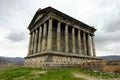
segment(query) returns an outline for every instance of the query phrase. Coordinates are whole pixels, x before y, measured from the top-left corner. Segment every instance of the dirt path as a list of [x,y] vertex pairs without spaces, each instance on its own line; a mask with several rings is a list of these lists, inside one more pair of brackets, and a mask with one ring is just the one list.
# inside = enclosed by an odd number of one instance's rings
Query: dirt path
[[104,79],[96,78],[89,76],[79,73],[71,73],[75,76],[74,77],[80,78],[84,78],[86,80],[120,80],[120,79],[116,78],[118,79]]

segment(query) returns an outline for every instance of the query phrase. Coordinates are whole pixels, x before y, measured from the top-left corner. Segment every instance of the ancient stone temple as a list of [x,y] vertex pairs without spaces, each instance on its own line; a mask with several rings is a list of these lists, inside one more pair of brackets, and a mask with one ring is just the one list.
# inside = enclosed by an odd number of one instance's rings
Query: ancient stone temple
[[46,7],[48,8],[40,9],[38,10],[34,16],[28,28],[30,31],[29,46],[28,50],[28,54],[25,58],[25,64],[26,66],[45,67],[57,67],[77,65],[83,64],[83,63],[91,61],[99,60],[100,59],[96,58],[95,48],[94,37],[94,33],[96,30],[95,28],[88,25],[73,18],[51,7]]

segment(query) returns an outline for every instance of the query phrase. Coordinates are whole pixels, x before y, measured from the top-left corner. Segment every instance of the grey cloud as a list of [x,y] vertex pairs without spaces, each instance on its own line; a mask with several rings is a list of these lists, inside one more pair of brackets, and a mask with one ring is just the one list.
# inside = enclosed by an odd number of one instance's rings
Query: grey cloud
[[110,32],[115,32],[120,31],[120,19],[119,21],[120,18],[116,20],[112,20],[111,22],[108,22],[110,23],[106,25],[105,31],[109,33]]
[[102,32],[98,34],[96,34],[95,39],[95,40],[97,47],[101,47],[111,44],[120,43],[120,34],[119,36],[120,32],[112,33],[108,32],[106,33]]
[[[30,13],[34,10],[30,8],[31,6],[31,5],[28,0],[0,0],[0,19],[1,17],[0,21],[0,25],[6,25],[3,27],[11,28],[9,27],[11,24],[15,24],[15,22],[22,22],[24,20],[29,21],[26,19],[30,17],[34,15]],[[30,7],[25,7],[28,6]],[[13,27],[15,27],[14,25]]]
[[119,0],[107,0],[101,1],[103,0],[99,0],[95,1],[98,7],[99,6],[102,8],[108,7],[114,5],[119,4],[120,2]]
[[6,38],[11,41],[14,42],[18,42],[22,41],[26,39],[26,33],[24,32],[19,32],[21,31],[15,32],[17,31],[11,31],[7,36]]
[[[114,13],[109,16],[109,17],[105,22],[103,26],[103,30],[106,32],[115,32],[120,31],[120,9],[116,9],[116,11],[114,11]],[[120,7],[119,5],[118,7]]]
[[[96,47],[98,51],[101,51],[106,52],[107,55],[107,52],[110,52],[114,54],[119,54],[120,50],[119,52],[120,45],[119,47],[120,43],[119,45],[120,41],[120,34],[119,36],[120,32],[120,8],[119,10],[120,5],[120,1],[118,0],[114,1],[110,0],[106,0],[106,2],[101,1],[99,0],[98,3],[99,5],[96,6],[98,7],[100,12],[97,12],[99,13],[95,15],[96,18],[96,15],[98,20],[94,21],[97,25],[96,28],[98,28],[98,29],[95,35],[96,35],[95,37]],[[103,25],[100,25],[101,24]]]
[[[103,22],[103,25],[101,29],[105,32],[113,32],[120,31],[120,7],[119,9],[120,5],[120,1],[118,0],[114,1],[116,2],[112,1],[114,2],[109,1],[112,3],[108,3],[109,5],[106,4],[107,7],[103,7],[103,9],[106,8],[104,12],[102,13],[102,17],[101,18]],[[104,4],[105,4],[105,3],[104,2]]]

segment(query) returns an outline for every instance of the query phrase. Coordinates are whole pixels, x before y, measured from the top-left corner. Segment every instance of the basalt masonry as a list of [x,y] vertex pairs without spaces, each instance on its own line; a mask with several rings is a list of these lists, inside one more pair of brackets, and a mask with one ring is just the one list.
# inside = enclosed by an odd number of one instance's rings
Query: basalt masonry
[[69,67],[84,64],[82,63],[99,60],[101,59],[96,58],[95,48],[94,37],[94,33],[96,30],[95,28],[88,25],[73,18],[51,7],[48,7],[43,9],[38,9],[38,10],[35,14],[28,28],[30,32],[28,54],[25,58],[25,66],[34,67],[39,67],[48,68],[53,67],[51,68],[62,67]]

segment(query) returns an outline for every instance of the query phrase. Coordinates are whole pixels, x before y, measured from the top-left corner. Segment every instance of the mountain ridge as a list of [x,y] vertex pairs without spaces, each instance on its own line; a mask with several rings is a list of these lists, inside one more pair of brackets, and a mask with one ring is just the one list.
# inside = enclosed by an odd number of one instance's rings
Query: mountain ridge
[[2,64],[2,60],[4,63],[24,63],[25,59],[21,57],[6,57],[0,56],[0,60]]
[[104,60],[120,60],[120,56],[116,55],[110,55],[106,56],[98,56],[98,58],[100,58]]

